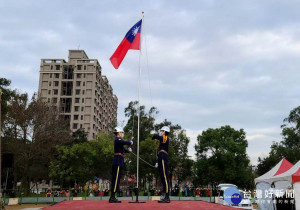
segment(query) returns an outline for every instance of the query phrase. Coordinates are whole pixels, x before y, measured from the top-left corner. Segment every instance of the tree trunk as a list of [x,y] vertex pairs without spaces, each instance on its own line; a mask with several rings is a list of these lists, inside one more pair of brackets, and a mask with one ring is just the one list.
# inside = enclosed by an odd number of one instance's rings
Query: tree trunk
[[29,196],[30,192],[30,179],[26,174],[22,179],[22,183],[21,185],[24,191],[24,196]]

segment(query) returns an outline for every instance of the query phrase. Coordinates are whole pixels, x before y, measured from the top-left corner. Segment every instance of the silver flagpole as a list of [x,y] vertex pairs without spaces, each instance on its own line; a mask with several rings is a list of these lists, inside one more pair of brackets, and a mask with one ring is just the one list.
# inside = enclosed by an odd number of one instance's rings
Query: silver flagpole
[[142,48],[141,50],[142,40],[142,36],[144,20],[144,11],[142,11],[142,24],[141,29],[140,46],[139,64],[138,85],[138,119],[137,142],[137,188],[139,188],[139,149],[140,131],[139,129],[140,125],[140,86],[141,68],[141,54]]
[[138,200],[139,188],[139,151],[140,130],[140,91],[141,67],[141,55],[142,35],[144,20],[144,11],[142,11],[142,21],[140,37],[140,47],[139,64],[138,82],[138,110],[137,108],[138,114],[138,118],[137,135],[137,174],[136,178],[137,182],[136,189],[136,201],[131,201],[128,203],[145,203],[145,201],[140,201]]

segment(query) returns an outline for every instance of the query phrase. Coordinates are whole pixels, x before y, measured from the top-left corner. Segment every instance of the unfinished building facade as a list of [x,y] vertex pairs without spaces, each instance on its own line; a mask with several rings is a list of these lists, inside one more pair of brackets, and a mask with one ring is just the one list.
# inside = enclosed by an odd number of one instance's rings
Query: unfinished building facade
[[117,121],[117,112],[118,98],[113,94],[113,90],[107,78],[101,74],[101,67],[97,59],[89,59],[84,50],[69,50],[69,58],[67,63],[64,59],[41,59],[39,86],[39,96],[59,109],[60,113],[70,120],[70,127],[73,132],[80,128],[84,128],[89,140],[94,139],[96,134],[101,131],[108,132],[111,125]]

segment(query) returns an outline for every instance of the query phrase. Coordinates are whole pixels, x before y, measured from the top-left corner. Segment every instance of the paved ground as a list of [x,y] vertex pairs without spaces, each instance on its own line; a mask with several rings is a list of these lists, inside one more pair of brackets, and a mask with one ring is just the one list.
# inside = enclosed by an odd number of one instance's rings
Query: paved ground
[[10,206],[6,205],[5,208],[5,210],[39,210],[43,208],[44,207],[50,206],[47,204],[37,204],[39,205],[31,204],[23,204],[21,205],[14,205]]
[[103,209],[116,210],[141,210],[139,209],[148,210],[154,210],[152,209],[159,210],[159,209],[166,210],[172,210],[179,209],[192,210],[196,209],[201,210],[231,210],[235,208],[220,205],[203,201],[171,201],[171,203],[157,203],[157,201],[146,201],[146,203],[130,203],[127,201],[122,201],[122,203],[112,204],[108,203],[108,201],[94,201],[90,200],[90,201],[85,200],[79,201],[74,201],[64,201],[48,207],[42,209],[45,210],[83,210],[81,209],[88,210],[99,210]]

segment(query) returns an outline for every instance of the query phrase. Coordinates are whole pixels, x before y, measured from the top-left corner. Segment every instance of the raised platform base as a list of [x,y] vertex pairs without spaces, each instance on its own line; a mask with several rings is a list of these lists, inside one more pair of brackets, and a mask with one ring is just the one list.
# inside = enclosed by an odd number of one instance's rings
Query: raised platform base
[[91,201],[85,200],[79,201],[71,200],[69,201],[65,201],[61,202],[49,207],[43,208],[43,210],[83,210],[81,209],[88,210],[98,210],[102,209],[117,210],[141,210],[139,209],[148,210],[154,210],[152,209],[159,210],[159,209],[168,210],[183,209],[192,210],[196,209],[203,210],[230,210],[234,209],[234,208],[212,203],[201,201],[171,201],[171,203],[159,203],[156,201],[145,201],[147,202],[142,204],[138,203],[131,203],[123,200],[122,203],[110,203],[107,201]]

